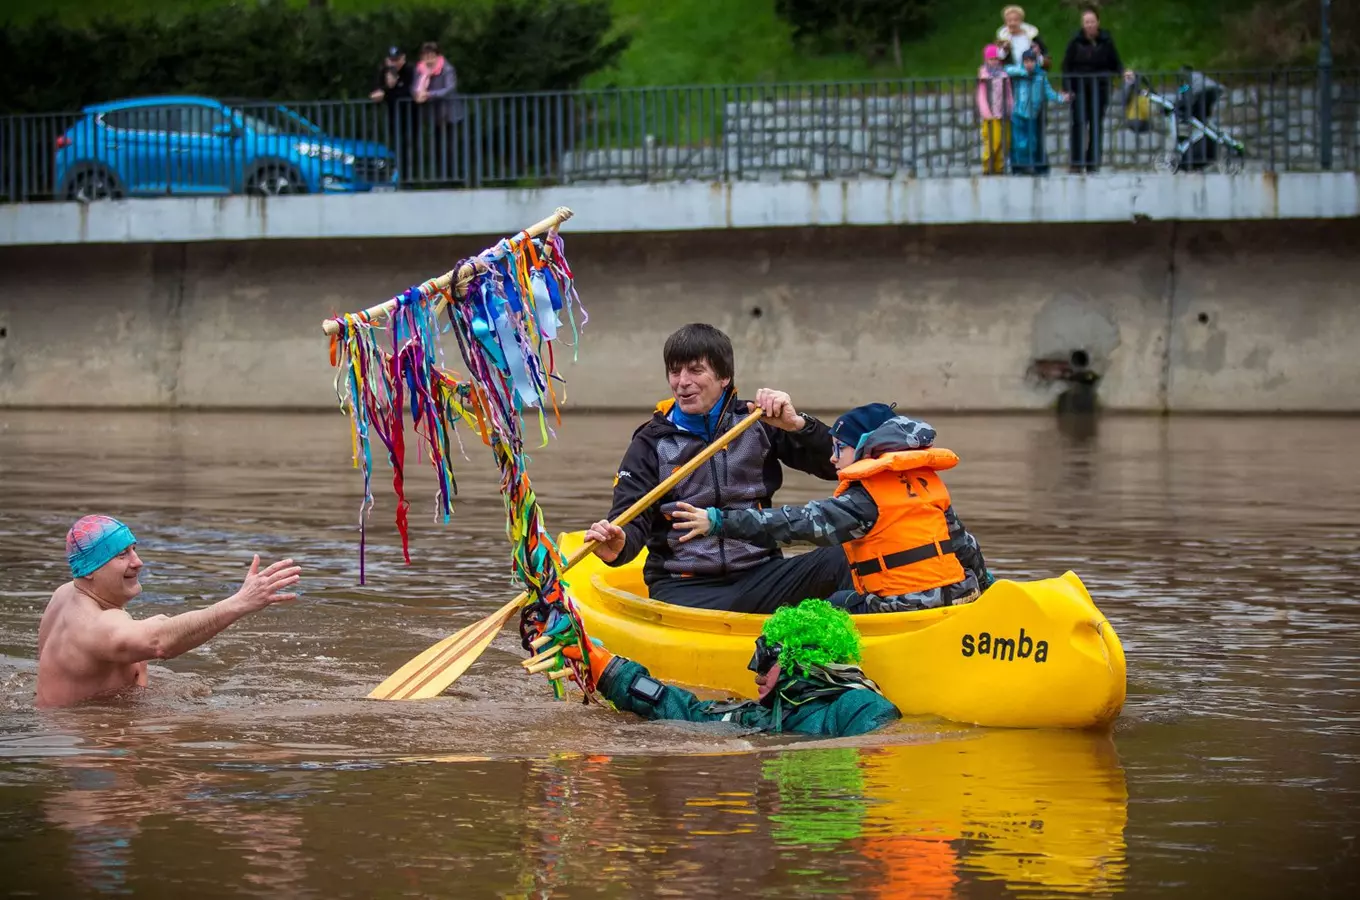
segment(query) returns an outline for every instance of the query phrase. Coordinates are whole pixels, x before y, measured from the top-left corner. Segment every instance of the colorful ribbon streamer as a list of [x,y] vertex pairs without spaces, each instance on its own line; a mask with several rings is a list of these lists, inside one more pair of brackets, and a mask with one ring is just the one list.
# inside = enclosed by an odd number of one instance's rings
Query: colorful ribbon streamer
[[[522,232],[472,259],[461,261],[455,272],[470,268],[473,275],[456,287],[461,300],[432,280],[403,292],[387,324],[391,349],[380,347],[375,324],[363,313],[337,316],[338,333],[331,338],[331,364],[339,368],[335,385],[341,409],[350,417],[354,466],[363,470],[364,492],[360,507],[360,584],[365,582],[366,517],[372,508],[372,436],[386,448],[397,501],[396,521],[405,561],[409,564],[408,506],[404,490],[407,411],[419,448],[425,451],[438,477],[434,518],[449,522],[458,488],[451,462],[460,419],[490,448],[499,468],[511,551],[511,575],[531,597],[521,618],[523,646],[550,624],[560,630],[564,616],[583,641],[585,629],[560,577],[561,555],[550,536],[527,472],[523,431],[525,418],[534,414],[543,446],[552,430],[546,422],[549,405],[557,425],[561,422],[557,385],[566,385],[556,369],[555,349],[565,312],[575,348],[588,317],[578,295],[561,236],[554,229],[538,242]],[[439,325],[435,312],[442,298],[468,375],[466,381],[440,367]],[[588,666],[569,662],[588,703],[594,694]],[[550,680],[558,697],[562,696],[561,678]]]

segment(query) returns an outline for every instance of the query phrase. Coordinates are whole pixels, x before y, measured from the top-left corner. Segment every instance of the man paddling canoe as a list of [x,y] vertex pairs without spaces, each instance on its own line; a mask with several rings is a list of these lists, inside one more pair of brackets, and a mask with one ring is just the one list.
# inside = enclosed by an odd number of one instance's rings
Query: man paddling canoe
[[[752,701],[703,701],[684,689],[656,681],[642,664],[613,654],[599,644],[590,645],[587,663],[601,695],[619,709],[650,719],[729,723],[761,731],[797,733],[825,737],[843,737],[868,733],[900,718],[900,712],[855,664],[861,659],[859,635],[849,614],[821,599],[809,599],[796,606],[784,606],[769,617],[755,643],[755,651],[748,668],[754,673],[760,699]],[[544,652],[554,649],[568,658],[582,663],[582,652],[565,618]]]
[[652,599],[690,607],[763,614],[810,597],[824,598],[852,586],[847,559],[837,547],[825,547],[788,559],[770,542],[756,543],[719,534],[681,543],[667,518],[679,502],[732,510],[770,507],[773,495],[782,485],[783,465],[829,480],[836,479],[830,431],[822,421],[797,411],[787,393],[762,388],[750,403],[737,399],[734,383],[734,355],[729,337],[710,324],[685,325],[669,337],[662,352],[672,398],[659,404],[652,418],[636,430],[617,473],[609,519],[615,518],[733,425],[739,416],[761,407],[767,418],[735,439],[723,452],[680,483],[664,500],[621,528],[604,519],[589,527],[585,537],[598,542],[597,556],[613,567],[631,562],[646,545],[648,554],[643,573]]
[[295,594],[279,592],[298,581],[301,569],[288,559],[259,570],[259,556],[255,556],[240,592],[209,607],[172,617],[161,615],[134,621],[123,608],[142,591],[139,578],[143,563],[136,551],[136,538],[126,524],[107,516],[87,516],[76,522],[67,534],[66,545],[72,580],[56,589],[39,623],[36,705],[40,707],[66,706],[148,683],[147,660],[172,658],[200,645],[242,617],[280,601],[292,600]]

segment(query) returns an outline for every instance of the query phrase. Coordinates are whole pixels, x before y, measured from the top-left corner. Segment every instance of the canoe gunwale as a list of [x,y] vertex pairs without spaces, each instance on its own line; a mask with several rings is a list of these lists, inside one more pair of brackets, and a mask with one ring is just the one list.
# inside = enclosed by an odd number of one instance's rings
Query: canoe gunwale
[[[611,583],[606,572],[592,574],[591,585],[599,601],[621,617],[654,625],[707,633],[750,637],[753,641],[759,634],[769,615],[740,613],[691,608],[663,602],[632,593]],[[887,613],[856,617],[856,627],[862,637],[884,637],[913,633],[938,623],[964,607],[959,606],[899,613]]]

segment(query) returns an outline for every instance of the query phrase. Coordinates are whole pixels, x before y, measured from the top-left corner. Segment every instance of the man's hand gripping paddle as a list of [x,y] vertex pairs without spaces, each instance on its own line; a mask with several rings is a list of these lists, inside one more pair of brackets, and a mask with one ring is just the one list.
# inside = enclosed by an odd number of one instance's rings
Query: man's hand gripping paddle
[[[476,661],[498,633],[530,599],[527,593],[521,593],[494,613],[432,646],[410,661],[370,692],[369,699],[398,700],[428,699],[440,695]],[[612,524],[622,527],[651,507],[673,488],[760,419],[764,412],[757,408],[615,519]],[[590,540],[567,559],[561,570],[564,574],[595,551],[597,544]]]

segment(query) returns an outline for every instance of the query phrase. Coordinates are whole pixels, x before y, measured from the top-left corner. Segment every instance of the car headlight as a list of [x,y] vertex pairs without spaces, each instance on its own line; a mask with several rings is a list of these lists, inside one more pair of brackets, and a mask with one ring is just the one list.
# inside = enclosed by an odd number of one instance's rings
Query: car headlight
[[335,148],[316,143],[301,142],[296,144],[294,149],[300,154],[312,158],[318,158],[324,161],[341,161],[346,165],[353,165],[355,161],[354,155]]

